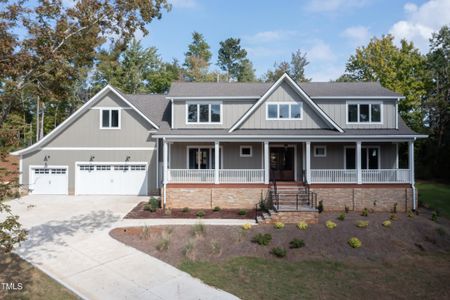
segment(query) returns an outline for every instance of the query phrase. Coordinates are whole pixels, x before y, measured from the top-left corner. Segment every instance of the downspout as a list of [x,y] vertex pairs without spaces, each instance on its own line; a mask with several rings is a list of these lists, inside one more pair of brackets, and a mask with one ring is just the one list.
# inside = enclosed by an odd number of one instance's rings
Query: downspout
[[412,176],[411,181],[413,203],[413,211],[415,212],[417,208],[416,190],[415,183],[415,164],[414,147],[414,143],[416,140],[416,138],[414,138],[414,142],[412,144],[412,149],[409,150],[412,150],[412,157],[411,168],[413,168],[413,170],[411,176]]

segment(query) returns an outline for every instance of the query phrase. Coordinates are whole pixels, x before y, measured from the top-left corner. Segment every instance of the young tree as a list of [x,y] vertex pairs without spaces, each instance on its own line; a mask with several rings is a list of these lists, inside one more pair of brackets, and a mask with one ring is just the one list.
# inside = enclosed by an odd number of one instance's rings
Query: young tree
[[232,80],[237,80],[240,74],[244,60],[246,60],[247,66],[249,61],[246,57],[247,55],[247,51],[241,47],[239,38],[229,38],[224,41],[220,41],[220,48],[218,52],[218,60],[217,64],[222,71],[226,71],[228,79],[228,81]]
[[212,56],[210,49],[210,47],[203,37],[203,35],[197,32],[193,32],[192,37],[192,43],[188,45],[188,50],[185,54],[185,59],[184,66],[187,68],[186,73],[187,79],[190,81],[202,81],[207,77],[208,73],[208,69],[210,64],[210,60]]
[[289,74],[290,66],[288,62],[283,61],[280,64],[274,63],[273,70],[268,70],[263,76],[263,80],[266,82],[274,82],[276,81],[285,73]]
[[239,73],[238,71],[237,81],[240,82],[252,82],[256,81],[256,77],[252,62],[251,61],[247,59],[243,59],[239,67]]

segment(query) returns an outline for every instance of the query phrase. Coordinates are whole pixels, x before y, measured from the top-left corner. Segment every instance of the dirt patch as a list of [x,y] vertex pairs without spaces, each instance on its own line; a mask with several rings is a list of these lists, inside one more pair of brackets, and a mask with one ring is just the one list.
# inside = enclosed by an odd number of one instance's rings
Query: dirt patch
[[219,211],[215,211],[210,209],[190,209],[187,211],[183,211],[183,209],[172,209],[168,210],[158,209],[154,212],[144,210],[144,205],[148,202],[141,202],[128,213],[125,217],[125,219],[143,219],[166,218],[179,218],[194,219],[198,218],[197,213],[201,210],[205,215],[201,218],[208,219],[255,219],[256,210],[243,210],[244,214],[240,214],[241,210],[237,209],[220,209]]
[[[397,214],[398,220],[392,221],[392,225],[389,229],[382,226],[382,222],[389,219],[390,213],[374,213],[365,218],[356,213],[348,213],[344,221],[337,220],[339,213],[321,213],[318,224],[309,226],[308,230],[300,230],[294,225],[287,225],[282,229],[276,229],[271,225],[257,225],[246,231],[237,226],[208,226],[204,225],[125,228],[117,228],[110,232],[112,237],[126,244],[176,266],[187,259],[217,262],[240,256],[253,256],[263,258],[275,258],[270,252],[273,247],[282,247],[287,249],[286,261],[298,261],[316,259],[322,259],[342,261],[396,261],[401,257],[414,255],[448,253],[450,249],[450,225],[448,220],[442,219],[437,223],[430,220],[428,214],[420,215],[410,219],[406,214]],[[268,246],[261,246],[251,241],[254,236],[259,233],[269,233],[273,237]],[[362,241],[362,248],[352,249],[346,242],[352,237],[356,237]],[[289,249],[290,241],[295,238],[304,240],[305,246],[298,249]],[[359,228],[355,225],[358,220],[370,221],[367,228]],[[325,227],[326,220],[333,220],[338,226],[331,230]]]

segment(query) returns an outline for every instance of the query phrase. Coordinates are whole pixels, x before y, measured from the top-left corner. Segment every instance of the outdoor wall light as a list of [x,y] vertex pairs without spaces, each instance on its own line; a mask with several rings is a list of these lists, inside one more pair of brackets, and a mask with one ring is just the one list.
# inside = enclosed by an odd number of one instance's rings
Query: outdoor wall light
[[95,156],[93,155],[91,155],[89,161],[91,161],[92,162],[95,158]]
[[129,161],[131,157],[129,156],[127,156],[125,160],[127,163]]

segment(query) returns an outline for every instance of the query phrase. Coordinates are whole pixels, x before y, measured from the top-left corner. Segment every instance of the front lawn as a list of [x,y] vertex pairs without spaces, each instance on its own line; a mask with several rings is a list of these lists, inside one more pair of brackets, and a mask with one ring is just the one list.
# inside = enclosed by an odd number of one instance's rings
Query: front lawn
[[438,210],[441,214],[447,218],[450,218],[450,185],[446,184],[430,182],[418,182],[416,185],[419,192],[419,200],[424,206],[434,210]]
[[[0,299],[46,299],[59,299],[63,300],[79,299],[74,294],[53,280],[45,274],[15,254],[9,253],[11,254],[0,253]],[[20,289],[19,282],[23,289],[14,291],[11,289],[14,283],[15,289]],[[7,290],[6,284],[9,284],[9,290]]]

